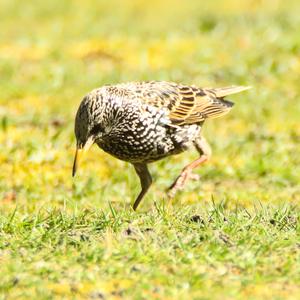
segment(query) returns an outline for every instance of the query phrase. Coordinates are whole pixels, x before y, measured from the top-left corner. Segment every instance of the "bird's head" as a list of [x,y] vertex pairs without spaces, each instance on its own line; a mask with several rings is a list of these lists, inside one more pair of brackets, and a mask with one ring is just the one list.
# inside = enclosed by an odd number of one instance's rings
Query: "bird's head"
[[88,150],[94,143],[96,141],[100,139],[103,133],[101,122],[102,123],[101,103],[96,95],[90,94],[84,97],[78,109],[75,120],[76,151],[73,165],[72,176],[75,176],[79,161],[82,154]]

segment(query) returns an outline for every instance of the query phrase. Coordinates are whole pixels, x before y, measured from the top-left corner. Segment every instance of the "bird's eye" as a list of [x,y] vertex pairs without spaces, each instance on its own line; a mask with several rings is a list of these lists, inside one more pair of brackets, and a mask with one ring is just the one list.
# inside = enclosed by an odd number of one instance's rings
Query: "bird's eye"
[[103,132],[103,127],[99,124],[95,125],[91,130],[90,133],[91,135],[95,135],[99,133],[99,132]]

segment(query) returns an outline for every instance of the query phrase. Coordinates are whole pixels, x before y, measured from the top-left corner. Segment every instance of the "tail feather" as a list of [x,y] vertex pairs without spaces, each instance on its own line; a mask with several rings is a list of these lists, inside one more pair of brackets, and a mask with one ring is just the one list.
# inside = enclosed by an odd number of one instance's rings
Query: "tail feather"
[[216,94],[216,97],[221,98],[225,97],[225,96],[241,92],[253,88],[249,86],[228,86],[230,87],[216,88],[211,90]]

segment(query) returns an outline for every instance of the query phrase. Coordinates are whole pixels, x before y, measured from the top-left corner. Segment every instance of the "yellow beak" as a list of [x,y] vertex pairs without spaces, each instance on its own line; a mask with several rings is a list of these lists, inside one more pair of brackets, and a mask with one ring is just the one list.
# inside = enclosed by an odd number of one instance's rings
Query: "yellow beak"
[[80,161],[80,159],[87,150],[91,147],[94,142],[94,141],[93,137],[90,137],[87,141],[83,147],[84,148],[80,148],[77,146],[74,159],[73,167],[72,172],[72,176],[74,177],[76,173],[78,165]]

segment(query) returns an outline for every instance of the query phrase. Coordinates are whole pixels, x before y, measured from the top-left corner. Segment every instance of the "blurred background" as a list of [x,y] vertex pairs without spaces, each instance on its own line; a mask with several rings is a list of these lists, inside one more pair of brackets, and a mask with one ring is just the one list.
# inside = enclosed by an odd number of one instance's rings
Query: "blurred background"
[[[111,157],[94,147],[87,156],[75,180],[70,177],[75,144],[73,130],[75,113],[83,96],[92,89],[108,83],[145,80],[165,80],[212,87],[231,85],[250,85],[254,89],[232,98],[236,105],[228,116],[206,123],[205,134],[213,149],[213,159],[197,172],[203,177],[201,183],[190,183],[185,191],[174,201],[174,205],[195,205],[202,201],[210,201],[212,193],[217,201],[229,199],[231,203],[247,206],[255,200],[277,203],[284,201],[294,202],[299,199],[300,161],[299,149],[300,133],[299,77],[300,73],[300,5],[298,0],[281,1],[277,0],[179,1],[170,0],[76,1],[24,1],[0,0],[0,166],[0,211],[5,214],[11,211],[16,205],[25,212],[32,212],[44,207],[108,207],[109,201],[121,207],[133,200],[139,189],[139,182],[130,166]],[[165,188],[172,182],[183,166],[197,155],[192,151],[174,158],[170,158],[150,166],[155,182],[142,207],[148,210],[154,200],[163,201]]]

